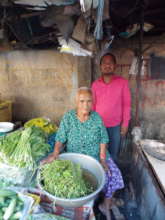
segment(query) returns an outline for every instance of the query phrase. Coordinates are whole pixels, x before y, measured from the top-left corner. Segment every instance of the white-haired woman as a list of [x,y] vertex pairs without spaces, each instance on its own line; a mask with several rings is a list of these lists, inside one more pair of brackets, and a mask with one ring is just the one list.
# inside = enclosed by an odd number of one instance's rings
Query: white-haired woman
[[106,146],[109,141],[107,132],[100,117],[96,112],[92,111],[92,91],[86,87],[82,87],[78,89],[76,97],[76,109],[71,110],[66,113],[63,117],[60,124],[56,137],[56,143],[54,148],[54,152],[45,159],[42,163],[48,163],[59,157],[58,156],[61,148],[65,143],[67,148],[67,152],[72,152],[85,154],[93,157],[98,160],[99,160],[106,172],[106,183],[104,188],[105,198],[103,204],[99,207],[106,216],[107,220],[111,219],[109,210],[111,203],[111,199],[115,191],[124,187],[123,180],[120,171],[110,157],[107,161],[106,158]]

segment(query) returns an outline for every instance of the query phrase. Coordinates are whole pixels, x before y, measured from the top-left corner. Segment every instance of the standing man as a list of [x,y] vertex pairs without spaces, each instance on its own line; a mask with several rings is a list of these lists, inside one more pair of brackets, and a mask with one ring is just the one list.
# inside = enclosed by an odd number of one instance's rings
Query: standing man
[[97,112],[101,116],[105,126],[106,126],[108,133],[110,142],[108,148],[108,150],[114,161],[117,163],[120,146],[121,137],[126,135],[128,128],[130,117],[130,113],[131,99],[130,92],[128,84],[128,81],[123,78],[124,77],[117,76],[114,72],[116,68],[116,59],[114,55],[110,53],[106,53],[101,57],[100,64],[100,68],[102,75],[100,78],[93,82],[92,86],[92,90],[94,98],[93,110]]

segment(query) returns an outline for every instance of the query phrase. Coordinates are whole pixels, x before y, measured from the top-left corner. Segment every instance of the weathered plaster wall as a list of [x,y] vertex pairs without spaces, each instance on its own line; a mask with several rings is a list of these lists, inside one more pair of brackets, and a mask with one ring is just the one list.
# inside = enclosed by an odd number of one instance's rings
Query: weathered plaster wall
[[26,120],[35,117],[42,116],[46,116],[50,118],[54,121],[59,121],[64,112],[65,112],[74,106],[74,98],[76,90],[79,86],[89,86],[91,79],[90,59],[86,57],[75,57],[71,55],[61,54],[52,50],[45,50],[37,51],[31,50],[29,51],[12,51],[0,54],[0,91],[2,98],[13,100],[13,118],[16,120]]

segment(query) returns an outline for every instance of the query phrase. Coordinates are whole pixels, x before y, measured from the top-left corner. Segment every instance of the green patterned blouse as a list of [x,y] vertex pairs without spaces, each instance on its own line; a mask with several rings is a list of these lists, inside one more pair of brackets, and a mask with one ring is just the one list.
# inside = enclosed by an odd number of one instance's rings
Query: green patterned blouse
[[67,147],[67,152],[81,153],[94,157],[94,158],[99,160],[100,145],[101,143],[105,143],[105,144],[109,142],[109,140],[107,132],[100,117],[96,112],[92,111],[90,115],[89,119],[84,122],[82,122],[77,118],[76,111],[74,110],[70,110],[70,111],[66,113],[63,117],[58,130],[56,137],[56,141],[58,141],[64,144],[65,143]]

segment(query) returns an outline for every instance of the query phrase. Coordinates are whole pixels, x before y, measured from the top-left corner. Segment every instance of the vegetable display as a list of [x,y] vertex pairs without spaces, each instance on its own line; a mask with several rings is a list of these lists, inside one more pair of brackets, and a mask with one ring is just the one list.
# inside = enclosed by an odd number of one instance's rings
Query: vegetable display
[[52,163],[46,164],[41,168],[41,175],[40,179],[41,183],[43,186],[44,190],[55,196],[63,198],[77,198],[88,195],[94,191],[94,186],[93,188],[89,182],[90,181],[85,180],[83,176],[83,171],[80,166],[81,165],[75,164],[71,161],[67,160],[54,160]]
[[51,134],[57,131],[58,128],[57,127],[55,124],[44,118],[35,118],[33,119],[32,119],[25,123],[24,126],[26,128],[34,126],[41,128],[42,130],[48,134]]
[[0,158],[1,162],[2,162],[22,168],[25,167],[33,168],[36,164],[36,162],[46,155],[49,151],[50,150],[50,146],[46,143],[46,137],[44,132],[39,128],[33,126],[33,127],[26,128],[26,129],[13,132],[4,137],[0,140]]
[[47,155],[50,150],[50,145],[46,143],[47,141],[47,135],[39,128],[35,127],[31,127],[23,130],[19,130],[11,133],[5,136],[0,139],[0,180],[5,180],[9,181],[13,185],[17,185],[26,186],[32,183],[35,172],[36,172],[37,166],[40,160]]
[[22,212],[24,205],[23,201],[18,197],[17,193],[16,193],[13,191],[6,189],[0,189],[0,219],[3,220],[14,220],[20,219],[21,215],[22,217]]

